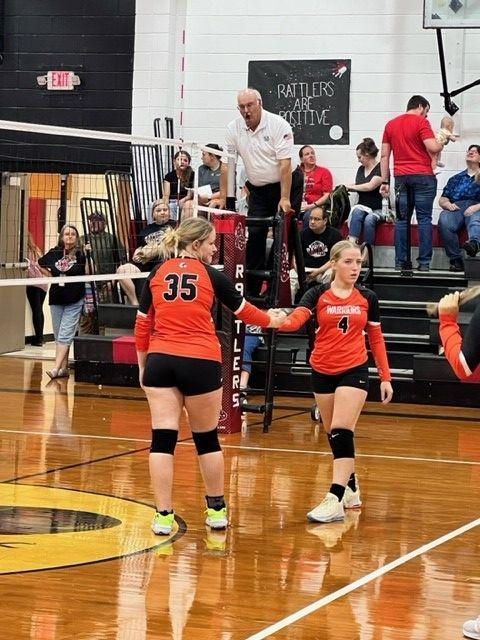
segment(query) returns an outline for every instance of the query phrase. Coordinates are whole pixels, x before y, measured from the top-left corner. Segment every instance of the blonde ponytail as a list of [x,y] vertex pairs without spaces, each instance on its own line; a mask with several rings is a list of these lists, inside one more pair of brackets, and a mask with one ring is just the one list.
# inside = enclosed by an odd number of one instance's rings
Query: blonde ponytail
[[203,218],[190,218],[181,223],[178,228],[172,228],[166,231],[159,243],[149,244],[136,250],[134,256],[134,260],[139,262],[146,263],[155,260],[166,260],[172,257],[176,257],[189,245],[196,241],[202,242],[207,239],[214,229],[213,225]]

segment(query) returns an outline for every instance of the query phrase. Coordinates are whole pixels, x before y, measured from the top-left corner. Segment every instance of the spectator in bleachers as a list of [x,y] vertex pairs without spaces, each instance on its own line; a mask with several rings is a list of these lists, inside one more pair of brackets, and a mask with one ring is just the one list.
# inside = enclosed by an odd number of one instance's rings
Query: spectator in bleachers
[[[198,204],[208,207],[213,206],[217,206],[220,195],[221,157],[202,150],[202,160],[203,164],[198,167]],[[193,214],[193,208],[194,202],[192,198],[184,204],[182,215],[182,219],[190,218]],[[205,146],[221,151],[223,150],[217,143],[209,143]]]
[[[340,231],[328,224],[328,217],[323,205],[313,207],[310,211],[308,227],[303,229],[301,233],[301,242],[306,274],[307,285],[311,286],[329,279],[331,275],[330,262],[330,251],[333,246],[343,238]],[[298,288],[298,275],[293,268],[290,272],[292,295],[293,301]]]
[[432,253],[432,210],[437,187],[437,180],[432,169],[432,159],[430,155],[440,152],[443,148],[443,144],[436,141],[434,132],[427,118],[430,107],[429,103],[423,96],[415,95],[408,100],[406,112],[387,122],[383,135],[381,155],[382,183],[380,190],[382,197],[390,197],[390,170],[389,166],[390,156],[393,152],[393,165],[395,180],[395,188],[399,194],[399,204],[395,232],[395,269],[402,269],[409,258],[407,254],[407,190],[411,193],[418,223],[419,241],[418,270],[428,272]]
[[380,187],[382,182],[380,164],[377,158],[379,150],[372,138],[365,138],[356,148],[357,157],[361,166],[358,168],[354,184],[346,185],[348,191],[358,192],[358,202],[352,209],[350,217],[348,240],[358,243],[363,233],[363,241],[371,245],[375,242],[376,225],[386,220],[386,216],[382,215],[382,197],[380,193]]
[[312,146],[306,145],[299,150],[300,166],[304,176],[304,188],[303,199],[301,207],[303,214],[304,228],[308,228],[308,220],[311,209],[315,206],[324,204],[327,200],[333,188],[333,180],[331,172],[326,168],[317,165],[315,152]]
[[82,243],[90,242],[92,258],[95,265],[95,272],[99,274],[105,274],[114,273],[120,264],[125,261],[126,253],[122,243],[113,235],[106,231],[106,220],[104,214],[100,212],[93,212],[88,217],[89,235],[81,238]]
[[194,182],[194,171],[190,165],[191,161],[191,155],[182,149],[174,154],[174,169],[165,175],[163,185],[163,199],[165,203],[169,205],[174,220],[179,220],[183,207],[187,201],[191,199]]
[[245,331],[245,338],[243,351],[242,366],[240,377],[240,393],[243,401],[245,400],[250,376],[252,369],[252,361],[254,358],[254,353],[259,346],[264,343],[263,337],[261,336],[262,328],[256,325],[247,324]]
[[446,253],[450,261],[450,271],[463,271],[464,267],[458,234],[465,226],[469,237],[462,247],[469,257],[474,257],[480,249],[480,185],[476,182],[475,177],[480,167],[480,145],[473,144],[468,147],[466,158],[466,169],[451,177],[448,181],[439,200],[439,205],[442,210],[439,217],[438,225]]
[[[166,231],[176,226],[176,222],[172,219],[169,205],[162,200],[155,200],[152,205],[152,214],[153,222],[146,226],[139,234],[139,239],[138,248],[133,257],[133,262],[122,265],[117,269],[117,273],[122,274],[148,272],[157,264],[149,262],[144,265],[138,258],[138,250],[147,245],[160,243]],[[121,287],[125,294],[129,303],[134,306],[138,306],[138,298],[144,283],[144,279],[126,279],[119,281]]]

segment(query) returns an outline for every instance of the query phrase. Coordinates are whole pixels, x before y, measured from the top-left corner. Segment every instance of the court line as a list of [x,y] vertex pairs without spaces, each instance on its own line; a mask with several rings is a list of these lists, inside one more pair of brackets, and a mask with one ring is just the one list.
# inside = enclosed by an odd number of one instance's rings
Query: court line
[[[92,435],[88,434],[60,433],[41,432],[17,430],[0,429],[0,433],[43,436],[54,437],[67,437],[85,439],[96,439],[118,441],[124,441],[144,443],[150,443],[152,439],[143,439],[131,437]],[[464,465],[469,466],[476,466],[480,465],[480,461],[468,461],[449,459],[443,459],[416,457],[401,456],[377,454],[363,454],[355,452],[356,457],[405,461]],[[248,446],[244,445],[231,445],[222,443],[222,449],[237,449],[256,452],[291,453],[307,454],[323,456],[332,456],[331,452],[311,450]],[[176,443],[180,445],[195,446],[190,437]]]
[[277,622],[250,636],[245,640],[262,640],[322,608],[327,605],[360,588],[415,558],[463,534],[480,525],[480,518],[478,518],[406,554],[383,566],[342,588],[312,603]]
[[[411,413],[380,411],[363,409],[361,416],[371,415],[388,418],[422,419],[429,420],[465,422],[480,422],[479,417],[468,416],[430,415],[419,413]],[[145,402],[145,395],[132,396],[134,395],[123,395],[119,393],[98,393],[75,390],[75,397],[100,399],[105,400],[129,400]],[[44,388],[38,389],[24,389],[18,388],[0,387],[0,392],[11,393],[41,395],[47,392],[50,396],[50,391],[47,383]],[[310,413],[313,404],[313,400],[309,406],[275,405],[275,410],[288,410],[297,411],[301,413]],[[57,394],[64,396],[71,397],[72,393],[68,391],[61,391],[52,388],[51,395]],[[263,423],[260,421],[252,424],[251,426],[256,426]],[[0,354],[0,357],[9,357],[8,353],[4,354]],[[273,421],[283,418],[283,416],[273,418]],[[111,385],[104,385],[107,387],[113,386]],[[40,356],[38,360],[43,360]],[[469,407],[468,408],[475,409],[475,407]]]
[[74,468],[89,464],[100,462],[120,457],[139,452],[146,451],[150,447],[145,447],[140,449],[131,450],[95,459],[89,459],[89,460],[44,470],[40,472],[35,472],[35,473],[17,477],[2,481],[2,483],[12,483],[27,479],[33,478],[39,476],[44,476],[49,474]]

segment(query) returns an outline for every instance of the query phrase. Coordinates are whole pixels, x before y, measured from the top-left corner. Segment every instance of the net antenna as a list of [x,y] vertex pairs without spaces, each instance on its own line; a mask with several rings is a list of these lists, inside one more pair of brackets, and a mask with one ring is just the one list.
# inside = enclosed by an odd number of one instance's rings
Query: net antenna
[[442,35],[442,28],[446,29],[463,28],[480,28],[480,3],[476,0],[424,0],[424,17],[423,28],[436,30],[437,44],[441,71],[443,91],[439,94],[444,98],[444,108],[451,117],[460,109],[451,99],[457,95],[480,84],[480,79],[452,91],[448,91],[448,85],[445,60],[445,56]]

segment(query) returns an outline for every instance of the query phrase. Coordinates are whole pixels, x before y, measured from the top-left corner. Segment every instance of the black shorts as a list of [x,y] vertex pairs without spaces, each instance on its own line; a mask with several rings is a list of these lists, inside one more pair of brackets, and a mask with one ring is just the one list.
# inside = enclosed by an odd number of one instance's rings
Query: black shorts
[[156,353],[151,353],[147,355],[143,380],[143,385],[149,387],[177,387],[181,393],[186,396],[198,395],[211,392],[222,387],[222,364],[217,361]]
[[369,378],[368,365],[364,364],[347,370],[341,373],[333,375],[326,374],[312,370],[311,381],[313,392],[319,394],[333,394],[338,387],[352,387],[361,389],[368,392],[369,386]]

